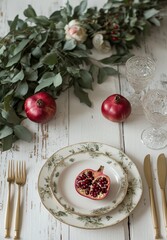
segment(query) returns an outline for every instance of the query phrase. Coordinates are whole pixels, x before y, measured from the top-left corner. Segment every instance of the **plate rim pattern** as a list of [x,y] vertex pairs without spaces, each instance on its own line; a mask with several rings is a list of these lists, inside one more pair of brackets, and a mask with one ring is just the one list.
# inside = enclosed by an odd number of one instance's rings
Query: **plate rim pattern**
[[[116,224],[128,217],[138,204],[141,198],[143,190],[142,184],[142,180],[139,172],[136,166],[132,160],[123,152],[117,148],[110,145],[104,143],[94,142],[81,142],[79,143],[73,144],[60,149],[53,154],[45,163],[42,167],[39,173],[38,180],[38,192],[42,203],[47,210],[58,220],[68,225],[84,229],[98,229],[108,227]],[[68,211],[65,211],[63,207],[55,200],[50,188],[49,183],[51,174],[53,170],[57,163],[65,157],[73,154],[78,151],[83,152],[88,150],[97,152],[102,151],[109,156],[116,160],[123,168],[127,174],[128,178],[128,187],[127,194],[122,202],[117,207],[117,208],[108,213],[101,216],[90,217],[84,216],[79,216],[75,214]]]

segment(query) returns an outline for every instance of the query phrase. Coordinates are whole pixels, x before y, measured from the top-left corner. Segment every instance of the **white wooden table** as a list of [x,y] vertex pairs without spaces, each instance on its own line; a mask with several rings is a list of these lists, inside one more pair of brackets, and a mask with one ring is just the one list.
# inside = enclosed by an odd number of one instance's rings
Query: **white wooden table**
[[[158,209],[158,216],[160,220],[160,224],[162,239],[166,236],[161,205],[161,199],[160,190],[157,180],[156,161],[159,154],[164,152],[167,158],[167,148],[158,151],[148,149],[141,143],[140,136],[143,129],[149,125],[144,116],[132,114],[125,123],[121,124],[113,123],[105,119],[101,114],[101,102],[108,96],[114,93],[120,93],[127,97],[132,91],[124,75],[120,79],[113,77],[108,78],[103,84],[94,86],[94,90],[89,94],[93,103],[92,109],[80,103],[71,90],[62,94],[57,101],[58,110],[55,118],[49,124],[41,125],[36,124],[27,120],[26,124],[34,133],[33,142],[28,144],[22,141],[16,142],[14,149],[1,153],[0,160],[0,239],[4,239],[4,221],[7,196],[7,183],[6,179],[7,169],[7,163],[9,159],[20,160],[26,160],[28,169],[27,182],[23,190],[23,207],[21,233],[21,239],[26,240],[83,240],[87,239],[92,240],[99,240],[103,239],[108,240],[150,240],[154,239],[148,191],[143,171],[143,160],[145,155],[149,153],[153,164],[156,201]],[[48,158],[56,151],[65,146],[76,143],[86,141],[95,141],[105,143],[122,150],[134,161],[141,175],[143,182],[143,195],[140,202],[130,216],[118,224],[104,229],[92,230],[87,230],[71,227],[56,220],[42,205],[38,192],[37,183],[39,171]],[[150,54],[156,62],[157,67],[155,78],[150,87],[167,89],[167,67],[166,63],[167,55],[167,19],[164,19],[160,28],[153,28],[149,34],[141,44],[141,49],[134,49],[136,54]],[[63,5],[66,1],[52,0],[45,0],[41,1],[31,0],[0,0],[0,35],[2,36],[8,31],[7,20],[12,19],[18,14],[22,17],[23,10],[30,4],[34,7],[38,14],[48,15],[58,8]],[[91,0],[89,4],[91,7],[99,2],[99,7],[101,1]],[[12,224],[11,236],[14,236],[14,218]],[[71,4],[76,4],[80,2],[79,0],[70,0]],[[14,195],[14,205],[17,199]]]

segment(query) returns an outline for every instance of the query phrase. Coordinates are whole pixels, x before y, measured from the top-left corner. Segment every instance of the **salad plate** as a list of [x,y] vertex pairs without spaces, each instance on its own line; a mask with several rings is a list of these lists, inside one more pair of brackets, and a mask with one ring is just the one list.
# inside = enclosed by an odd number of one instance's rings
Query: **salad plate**
[[[108,227],[118,223],[128,217],[132,212],[140,201],[142,194],[142,182],[141,177],[137,168],[133,161],[124,153],[120,150],[109,145],[101,143],[95,142],[85,142],[83,143],[79,143],[65,147],[59,150],[52,155],[45,163],[41,169],[38,179],[38,190],[41,201],[45,208],[58,220],[68,225],[80,228],[87,229],[96,229]],[[79,215],[64,208],[56,199],[50,187],[51,177],[55,168],[59,162],[66,158],[74,155],[80,153],[86,153],[88,152],[101,153],[118,162],[122,167],[127,174],[128,182],[128,186],[127,193],[122,202],[114,209],[107,213],[103,214],[99,216],[89,216]]]
[[[119,163],[110,157],[102,153],[98,153],[90,151],[86,151],[88,152],[75,153],[71,155],[57,163],[56,167],[51,175],[51,187],[53,194],[58,202],[68,211],[80,215],[91,216],[95,216],[103,214],[109,212],[115,208],[121,203],[125,196],[127,192],[128,182],[127,175]],[[102,165],[104,168],[104,174],[110,178],[110,187],[108,195],[104,199],[100,200],[93,200],[89,198],[81,196],[75,189],[75,180],[78,174],[85,169],[89,169],[98,170]]]

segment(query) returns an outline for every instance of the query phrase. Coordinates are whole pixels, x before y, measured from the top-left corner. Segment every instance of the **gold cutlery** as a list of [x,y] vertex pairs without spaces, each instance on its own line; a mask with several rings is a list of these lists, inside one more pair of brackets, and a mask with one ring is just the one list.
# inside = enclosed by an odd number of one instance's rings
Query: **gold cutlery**
[[155,234],[155,239],[160,239],[160,233],[158,219],[157,214],[155,201],[153,189],[153,186],[152,173],[150,160],[150,156],[149,154],[147,155],[146,156],[144,160],[144,172],[146,180],[148,185],[149,191],[150,202],[151,208],[152,217],[154,226]]
[[20,196],[21,186],[23,186],[26,182],[26,166],[25,162],[20,162],[18,163],[17,161],[16,165],[15,180],[15,181],[18,186],[18,191],[17,202],[16,209],[15,226],[15,234],[14,239],[19,239],[20,231]]
[[164,216],[166,232],[167,232],[167,210],[166,201],[165,188],[166,184],[167,170],[166,159],[164,154],[160,154],[158,157],[157,164],[157,169],[159,184],[161,191],[162,203],[162,207]]
[[11,160],[9,160],[8,167],[7,179],[8,185],[8,189],[7,206],[6,210],[5,223],[5,238],[9,238],[10,236],[10,221],[11,221],[10,217],[11,209],[10,210],[11,202],[11,184],[14,183],[15,178],[14,169],[14,162]]

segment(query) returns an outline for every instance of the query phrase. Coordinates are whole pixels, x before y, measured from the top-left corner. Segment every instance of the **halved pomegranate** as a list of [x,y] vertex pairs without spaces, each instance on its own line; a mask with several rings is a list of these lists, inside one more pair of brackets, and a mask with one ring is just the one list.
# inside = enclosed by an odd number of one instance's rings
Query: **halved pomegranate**
[[108,195],[110,187],[110,178],[106,175],[103,173],[104,167],[105,166],[99,166],[101,167],[97,170],[87,169],[84,170],[76,177],[75,184],[76,191],[81,195],[85,197],[90,198],[94,200],[99,200],[103,199]]

